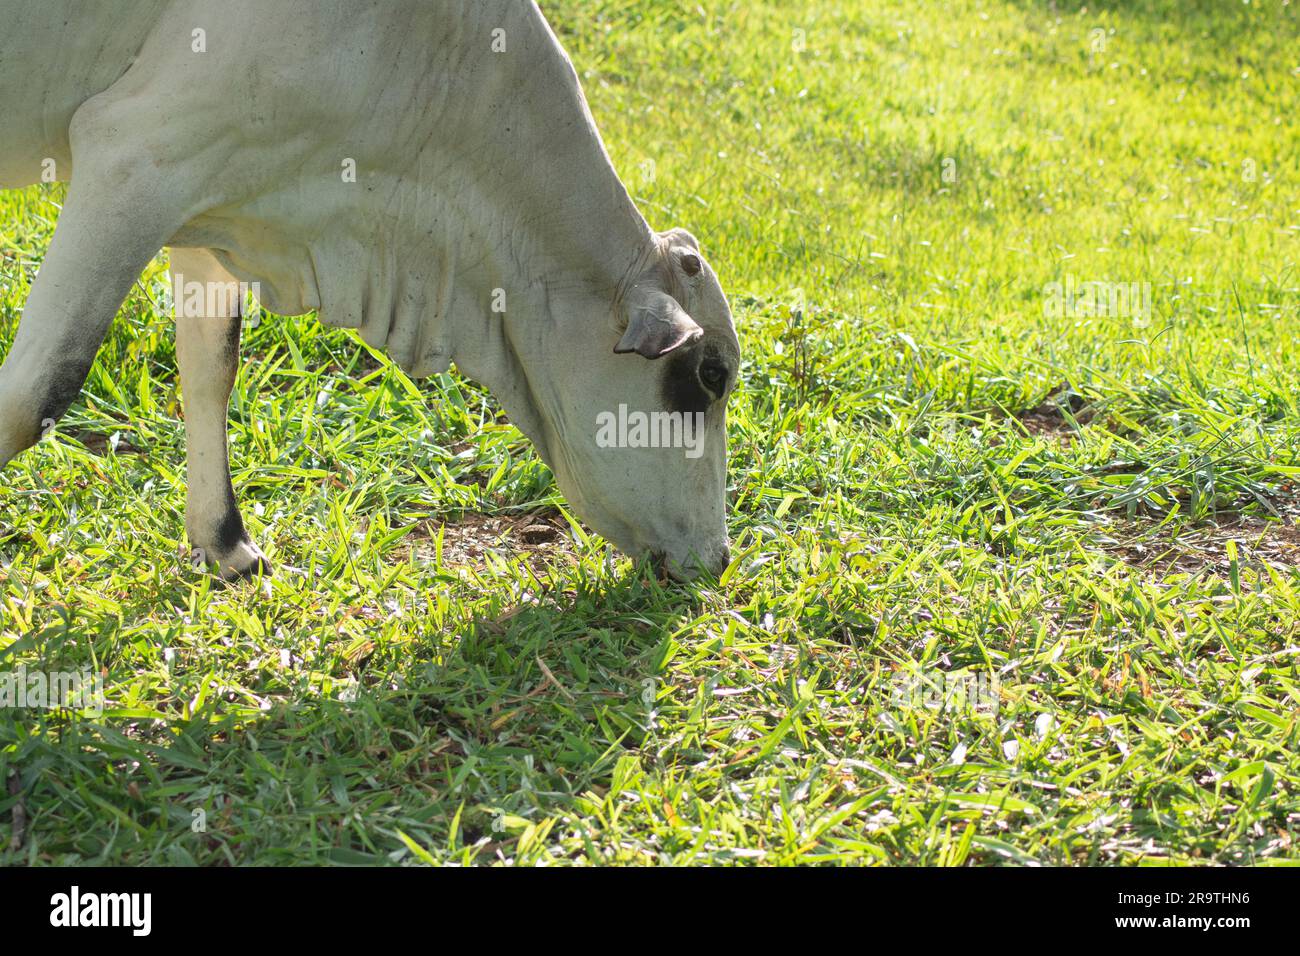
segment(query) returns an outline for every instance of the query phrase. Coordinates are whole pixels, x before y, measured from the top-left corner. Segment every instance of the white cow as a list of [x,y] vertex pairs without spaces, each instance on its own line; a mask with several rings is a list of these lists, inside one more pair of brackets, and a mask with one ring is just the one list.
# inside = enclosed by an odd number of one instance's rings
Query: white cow
[[[735,382],[740,349],[726,297],[690,233],[651,231],[613,170],[568,57],[532,0],[113,0],[0,0],[0,188],[21,187],[53,176],[70,181],[66,202],[0,376],[0,467],[36,440],[75,400],[114,314],[143,268],[166,245],[178,291],[244,282],[258,289],[267,309],[290,316],[316,310],[325,324],[353,328],[415,377],[457,367],[490,388],[514,423],[532,440],[580,516],[626,552],[662,555],[677,576],[725,566],[725,401]],[[186,526],[190,542],[230,577],[267,568],[247,534],[230,484],[227,454],[227,402],[238,362],[240,315],[237,297],[208,295],[177,311],[177,349],[189,458]]]

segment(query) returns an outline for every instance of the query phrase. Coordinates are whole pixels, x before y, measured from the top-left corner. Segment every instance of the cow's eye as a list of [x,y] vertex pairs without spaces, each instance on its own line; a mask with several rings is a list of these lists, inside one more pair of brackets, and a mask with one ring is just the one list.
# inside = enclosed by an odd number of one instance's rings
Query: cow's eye
[[723,364],[715,360],[706,360],[700,365],[698,373],[702,384],[717,397],[721,397],[724,392],[728,378],[728,368]]

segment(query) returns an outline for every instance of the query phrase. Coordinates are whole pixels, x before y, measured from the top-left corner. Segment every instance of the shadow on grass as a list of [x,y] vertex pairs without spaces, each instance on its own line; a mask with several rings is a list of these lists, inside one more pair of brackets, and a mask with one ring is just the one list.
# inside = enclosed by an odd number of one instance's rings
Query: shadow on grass
[[296,690],[260,710],[214,686],[189,719],[151,719],[121,700],[119,715],[97,720],[50,711],[12,711],[0,720],[0,863],[98,863],[211,865],[314,863],[365,864],[411,862],[411,842],[435,859],[469,861],[512,855],[528,826],[568,812],[579,799],[602,800],[621,757],[637,753],[651,724],[658,676],[671,648],[670,636],[690,614],[694,595],[687,589],[663,590],[631,573],[590,592],[545,597],[490,620],[476,620],[458,636],[432,644],[432,654],[387,649],[358,666],[352,692]]

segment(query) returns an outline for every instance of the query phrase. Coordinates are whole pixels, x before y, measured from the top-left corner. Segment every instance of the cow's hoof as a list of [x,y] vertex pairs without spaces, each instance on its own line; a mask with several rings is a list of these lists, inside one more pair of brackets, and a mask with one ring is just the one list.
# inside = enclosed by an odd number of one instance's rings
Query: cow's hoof
[[191,562],[196,566],[215,567],[218,574],[223,580],[232,582],[256,578],[263,575],[268,576],[272,573],[272,566],[257,546],[246,540],[238,543],[228,551],[222,554],[215,554],[207,549],[197,548],[191,553]]
[[217,562],[220,575],[224,580],[231,581],[247,580],[271,574],[271,564],[256,545],[248,541],[242,541],[232,551]]
[[[31,416],[29,410],[33,404],[32,399],[20,391],[16,391],[5,383],[0,383],[0,470],[21,453],[36,444],[56,423],[51,419],[39,424]],[[10,366],[6,365],[3,371],[10,371]]]
[[16,430],[11,428],[6,428],[4,422],[0,420],[0,471],[20,453],[30,447],[34,442],[20,438]]

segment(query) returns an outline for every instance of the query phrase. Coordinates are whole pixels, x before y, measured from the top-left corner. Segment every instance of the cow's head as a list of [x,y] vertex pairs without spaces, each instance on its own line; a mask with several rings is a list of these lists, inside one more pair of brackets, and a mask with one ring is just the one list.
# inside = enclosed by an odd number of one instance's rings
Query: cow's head
[[[701,568],[717,573],[730,561],[725,520],[727,458],[725,404],[735,385],[740,359],[739,345],[728,301],[693,236],[681,229],[657,235],[654,248],[623,282],[611,316],[608,301],[582,304],[561,292],[551,306],[571,315],[556,319],[558,336],[549,343],[550,362],[536,406],[542,413],[546,456],[562,490],[582,519],[628,554],[662,557],[673,577],[690,578]],[[572,321],[573,310],[589,313]]]

